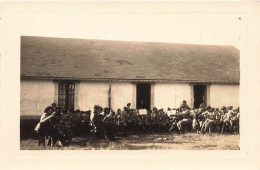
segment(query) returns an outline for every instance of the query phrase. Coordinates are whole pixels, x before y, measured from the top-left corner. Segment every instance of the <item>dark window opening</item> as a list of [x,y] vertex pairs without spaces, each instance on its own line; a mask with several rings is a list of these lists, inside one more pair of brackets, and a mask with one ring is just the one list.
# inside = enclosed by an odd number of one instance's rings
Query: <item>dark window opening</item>
[[151,84],[137,84],[137,88],[136,93],[137,91],[136,97],[137,109],[150,109],[151,99]]
[[59,87],[58,102],[58,106],[64,108],[70,109],[74,109],[74,104],[75,88],[75,83],[69,82],[61,82],[60,84],[59,82]]
[[200,104],[203,103],[206,105],[207,105],[206,94],[207,96],[206,91],[206,85],[194,85],[193,89],[194,91],[194,108],[199,108]]

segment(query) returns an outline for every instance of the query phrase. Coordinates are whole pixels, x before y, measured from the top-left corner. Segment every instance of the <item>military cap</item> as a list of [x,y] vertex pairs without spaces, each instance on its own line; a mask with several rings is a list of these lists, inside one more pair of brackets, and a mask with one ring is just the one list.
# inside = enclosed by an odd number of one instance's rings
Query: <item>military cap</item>
[[103,109],[100,105],[99,108],[101,111],[102,113]]
[[99,109],[100,106],[96,105],[94,105],[94,109]]
[[158,112],[164,111],[163,110],[163,109],[159,109]]
[[226,110],[226,107],[224,106],[220,109],[222,110]]
[[233,109],[233,106],[228,106],[227,109],[229,110]]
[[52,107],[48,107],[44,109],[46,110],[43,112],[48,112],[49,110],[53,110],[53,108]]
[[127,107],[129,105],[131,105],[131,103],[127,103]]
[[183,100],[183,102],[187,103],[186,100]]
[[153,107],[153,111],[156,110],[158,109],[155,107]]
[[211,109],[211,106],[207,106],[206,109],[207,110]]
[[201,103],[199,107],[201,108],[205,107],[205,104],[203,103]]
[[91,110],[89,110],[84,113],[88,114],[91,114]]
[[110,109],[108,108],[104,108],[104,112],[107,113],[111,112],[110,111]]

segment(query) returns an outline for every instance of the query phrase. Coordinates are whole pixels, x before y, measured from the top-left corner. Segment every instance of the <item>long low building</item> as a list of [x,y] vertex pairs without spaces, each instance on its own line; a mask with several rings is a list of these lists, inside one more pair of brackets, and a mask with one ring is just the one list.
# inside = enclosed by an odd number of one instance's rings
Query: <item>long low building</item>
[[95,40],[22,36],[21,39],[21,85],[20,100],[21,116],[26,116],[41,115],[46,107],[50,105],[54,102],[63,107],[85,110],[90,110],[97,104],[103,107],[111,107],[115,110],[123,107],[130,102],[133,108],[145,108],[150,109],[155,106],[164,109],[178,107],[184,99],[191,108],[197,107],[202,103],[216,107],[231,105],[235,107],[239,106],[240,57],[239,50],[232,46],[206,45],[181,44],[148,42],[136,42],[101,40]]

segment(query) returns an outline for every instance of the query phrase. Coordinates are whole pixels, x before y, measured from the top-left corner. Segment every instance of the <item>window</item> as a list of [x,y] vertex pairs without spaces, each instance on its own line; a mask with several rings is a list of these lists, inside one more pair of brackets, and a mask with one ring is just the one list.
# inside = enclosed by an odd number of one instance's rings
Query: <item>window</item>
[[74,104],[75,88],[75,83],[69,82],[62,82],[58,84],[60,85],[59,86],[58,103],[59,107],[64,107],[70,109],[74,109]]

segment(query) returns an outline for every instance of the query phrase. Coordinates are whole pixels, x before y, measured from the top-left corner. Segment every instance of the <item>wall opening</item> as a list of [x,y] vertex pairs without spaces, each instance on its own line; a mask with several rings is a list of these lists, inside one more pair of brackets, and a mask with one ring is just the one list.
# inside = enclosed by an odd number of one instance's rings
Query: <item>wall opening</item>
[[75,87],[75,83],[73,82],[61,82],[59,83],[58,92],[58,106],[64,108],[70,109],[74,109]]
[[151,84],[137,84],[136,87],[137,91],[136,89],[136,108],[139,109],[150,109],[151,103]]
[[207,98],[206,100],[207,92],[207,86],[205,85],[195,85],[193,86],[194,96],[194,108],[199,108],[200,104],[203,103],[206,105],[207,105]]

